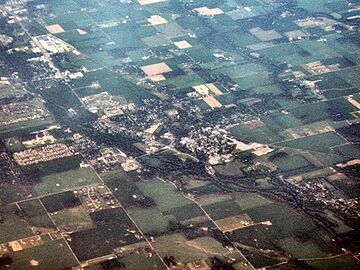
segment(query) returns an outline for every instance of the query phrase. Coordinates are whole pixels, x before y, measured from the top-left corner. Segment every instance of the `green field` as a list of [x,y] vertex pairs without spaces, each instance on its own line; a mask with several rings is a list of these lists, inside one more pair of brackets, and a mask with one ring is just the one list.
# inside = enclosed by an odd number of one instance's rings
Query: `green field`
[[16,270],[21,269],[31,269],[32,267],[30,263],[33,260],[38,263],[37,269],[43,270],[54,269],[64,269],[72,267],[77,265],[77,261],[72,252],[68,247],[64,240],[51,240],[44,236],[42,238],[45,242],[41,245],[36,247],[30,248],[17,252],[12,253],[8,256],[13,260],[13,262],[10,267],[5,269],[12,269]]
[[44,208],[39,200],[35,199],[19,203],[18,204],[22,214],[23,214],[25,219],[31,226],[35,227],[34,229],[38,232],[43,233],[47,232],[48,230],[52,230],[56,229],[52,221],[49,217]]
[[338,270],[336,269],[350,270],[357,269],[360,265],[359,261],[356,259],[351,255],[344,255],[339,257],[331,259],[315,260],[310,261],[309,259],[307,262],[308,264],[318,270]]
[[279,170],[287,172],[287,171],[291,171],[307,167],[311,165],[304,157],[300,155],[297,155],[289,156],[288,155],[283,157],[277,158],[274,160],[273,161]]
[[237,193],[239,194],[234,194],[233,197],[235,201],[241,208],[242,209],[246,211],[247,210],[255,207],[259,207],[265,205],[273,203],[269,200],[259,195],[250,193]]
[[175,208],[187,205],[192,204],[192,202],[184,197],[179,193],[175,189],[171,184],[163,183],[162,181],[154,179],[153,179],[136,183],[137,187],[142,191],[142,193],[154,199],[158,206],[161,211],[166,211]]
[[201,259],[205,259],[214,254],[219,254],[225,256],[231,253],[225,248],[219,242],[212,238],[208,237],[197,238],[190,241],[180,234],[170,234],[172,235],[161,236],[155,239],[154,246],[157,251],[162,257],[167,256],[174,256],[177,261],[184,263],[193,262]]
[[93,227],[94,226],[92,221],[88,213],[86,213],[82,206],[81,206],[73,208],[67,209],[66,209],[53,213],[51,216],[55,223],[58,228],[65,231],[69,232],[88,229]]
[[341,137],[334,132],[326,132],[328,133],[324,133],[293,140],[280,143],[278,145],[296,149],[300,149],[314,151],[327,153],[332,151],[333,147],[338,146],[336,145],[346,144],[347,142]]
[[4,243],[15,240],[32,236],[34,235],[29,224],[22,217],[15,205],[13,206],[2,207],[0,212],[2,220],[0,227],[0,243]]
[[36,184],[33,189],[39,197],[40,196],[53,193],[64,191],[87,185],[95,184],[101,182],[100,180],[91,168],[78,168],[80,169],[71,170],[60,173],[51,174],[46,176],[42,177],[41,182]]
[[286,238],[279,241],[279,246],[286,251],[296,258],[303,258],[322,257],[326,257],[326,253],[325,253],[314,243],[310,241],[302,242],[293,238],[294,237],[288,237],[290,238]]
[[281,140],[281,137],[277,134],[272,131],[269,127],[265,125],[253,127],[249,125],[239,125],[230,129],[231,134],[241,139],[247,140],[252,142],[265,143],[273,143]]
[[175,220],[174,216],[168,215],[164,215],[162,212],[155,208],[156,209],[132,209],[128,211],[130,215],[143,233],[147,234],[158,233],[163,233],[167,231],[169,227],[169,221],[171,220]]

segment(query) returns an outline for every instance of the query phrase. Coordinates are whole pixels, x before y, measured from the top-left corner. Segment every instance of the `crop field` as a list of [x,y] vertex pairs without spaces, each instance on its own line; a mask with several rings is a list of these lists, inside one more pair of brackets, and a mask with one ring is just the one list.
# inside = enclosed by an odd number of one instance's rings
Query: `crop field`
[[7,269],[28,269],[36,266],[37,269],[45,270],[52,269],[64,269],[75,266],[77,263],[76,259],[71,250],[69,249],[64,240],[55,240],[45,239],[44,240],[45,236],[43,237],[44,243],[38,246],[22,250],[17,252],[11,253],[10,257],[13,261],[13,264]]
[[204,214],[203,212],[197,205],[193,204],[189,204],[189,205],[174,208],[170,210],[164,212],[164,214],[167,214],[172,216],[176,218],[177,221],[184,221],[200,217],[200,216],[204,216]]
[[[37,195],[44,195],[57,192],[64,191],[78,187],[93,184],[100,183],[100,179],[99,179],[91,168],[80,168],[76,169],[58,173],[52,174],[45,176],[41,178],[41,182],[35,184],[33,188]],[[78,179],[75,183],[74,179]]]
[[151,208],[153,209],[130,209],[129,212],[131,216],[144,234],[153,234],[166,232],[169,228],[169,221],[175,221],[175,217],[168,214],[166,215],[164,214],[159,210],[155,208]]
[[222,219],[229,217],[235,216],[243,213],[243,211],[241,207],[233,200],[227,200],[218,202],[206,205],[203,207],[207,213],[211,216],[211,218],[215,220]]
[[1,121],[0,124],[0,138],[4,139],[5,138],[16,136],[22,136],[30,132],[38,130],[46,127],[52,124],[54,119],[48,112],[45,107],[43,102],[38,99],[34,99],[27,101],[19,102],[15,104],[8,104],[7,106],[3,106],[0,110]]
[[332,152],[333,147],[339,145],[346,144],[347,142],[341,137],[334,132],[326,132],[328,133],[324,133],[316,135],[306,137],[298,139],[285,142],[279,143],[279,145],[291,148],[322,152],[326,153],[328,152]]
[[[135,236],[137,232],[134,226],[123,210],[119,208],[112,209],[104,210],[91,214],[91,218],[96,225],[95,228],[75,232],[70,235],[71,239],[69,243],[79,260],[86,260],[106,255],[111,254],[114,248],[116,248],[140,242]],[[84,243],[90,248],[84,249],[83,247]],[[102,244],[97,248],[91,248],[99,245],[100,242]],[[129,234],[129,230],[135,231]]]
[[84,230],[92,228],[94,226],[92,221],[88,213],[86,213],[82,206],[78,206],[73,208],[65,209],[55,212],[51,216],[55,223],[57,227],[61,230],[69,232],[81,230]]
[[160,82],[160,85],[164,86],[167,85],[175,88],[176,89],[181,89],[194,86],[194,85],[198,85],[204,83],[204,80],[196,74],[187,74],[189,75],[184,75],[171,78],[165,80]]
[[255,194],[247,193],[239,193],[234,195],[233,194],[234,201],[245,211],[247,211],[249,209],[266,205],[273,203],[271,201],[261,196]]
[[102,176],[102,178],[108,186],[112,191],[114,195],[120,202],[124,207],[128,207],[131,205],[136,203],[136,199],[133,197],[143,197],[144,195],[141,190],[137,187],[136,182],[138,179],[124,172],[114,172]]
[[295,108],[291,109],[290,112],[291,114],[300,120],[305,124],[308,124],[313,122],[320,121],[324,120],[328,118],[332,119],[333,117],[341,115],[341,116],[338,120],[352,119],[353,117],[349,113],[354,111],[356,108],[344,99],[331,100],[331,101],[309,104]]
[[45,233],[56,228],[55,227],[45,210],[40,201],[36,199],[32,200],[19,203],[18,204],[22,214],[23,214],[25,219],[29,224],[30,225],[34,227],[35,227],[36,232]]
[[183,235],[179,234],[170,234],[172,235],[161,236],[155,239],[154,246],[158,253],[162,256],[174,256],[176,260],[184,263],[193,262],[201,259],[205,259],[209,257],[209,254],[216,254],[221,257],[224,256],[229,256],[231,253],[218,242],[214,239],[209,237],[204,237],[198,238],[191,240],[186,239]]
[[344,254],[345,255],[330,259],[316,260],[308,260],[307,263],[319,270],[328,270],[337,269],[352,270],[357,261],[353,256]]
[[291,114],[277,113],[273,113],[262,118],[262,120],[268,127],[277,132],[283,131],[284,130],[288,128],[297,127],[301,125],[301,121],[296,118],[292,115]]
[[239,161],[234,161],[230,163],[225,165],[220,165],[214,166],[214,168],[216,171],[218,173],[222,175],[234,175],[232,176],[238,175],[242,175],[242,169],[246,167],[245,164],[244,164]]
[[0,242],[3,243],[19,239],[29,237],[34,235],[29,224],[23,219],[22,219],[18,209],[14,206],[2,207],[1,212],[2,219],[4,220],[0,225],[0,229],[2,233],[0,235]]
[[127,269],[133,270],[144,269],[165,270],[166,268],[164,264],[163,264],[158,256],[152,252],[151,255],[140,252],[144,249],[150,250],[150,247],[145,243],[140,243],[128,246],[123,247],[124,251],[118,254],[119,260],[125,267]]
[[[337,270],[358,269],[359,261],[357,234],[359,187],[358,180],[360,96],[359,0],[35,0],[0,0],[0,269],[101,270],[232,269],[236,270],[265,269],[281,270],[296,269]],[[65,144],[65,158],[61,150],[40,151],[52,144]]]
[[269,220],[271,221],[272,225],[268,227],[267,235],[272,238],[277,239],[286,237],[300,233],[306,234],[312,232],[316,227],[302,214],[297,213],[292,209],[283,205],[277,204],[270,204],[268,205],[252,208],[247,210],[248,215],[256,222],[261,222]]
[[145,181],[141,182],[137,182],[136,184],[143,194],[150,197],[154,199],[158,206],[161,211],[167,211],[179,207],[188,205],[193,203],[191,201],[185,198],[180,194],[176,192],[175,188],[170,184],[166,184],[160,181],[155,179]]
[[0,138],[3,139],[12,137],[17,136],[22,136],[29,133],[44,129],[48,127],[52,124],[53,124],[53,120],[50,116],[46,119],[42,120],[36,120],[28,121],[24,123],[19,123],[0,127]]
[[291,171],[299,169],[304,168],[311,166],[311,165],[303,156],[299,155],[295,155],[293,156],[286,156],[279,158],[275,158],[277,159],[273,160],[274,164],[276,165],[279,170],[284,171]]
[[230,129],[231,134],[239,138],[253,142],[266,143],[273,143],[282,139],[277,134],[272,131],[269,127],[265,125],[259,126],[254,127],[249,125],[239,125]]
[[295,239],[293,237],[289,238],[285,238],[279,241],[279,246],[286,251],[293,255],[294,257],[299,258],[326,257],[326,253],[321,250],[318,246],[318,245],[310,241],[302,242],[299,240]]

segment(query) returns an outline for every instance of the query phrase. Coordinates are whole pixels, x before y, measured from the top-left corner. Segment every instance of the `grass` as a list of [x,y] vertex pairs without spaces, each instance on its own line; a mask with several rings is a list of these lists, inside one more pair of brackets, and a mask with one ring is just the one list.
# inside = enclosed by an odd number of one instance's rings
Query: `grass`
[[[154,256],[148,256],[148,255],[141,252],[135,252],[131,251],[129,252],[125,252],[125,255],[124,253],[118,254],[118,256],[121,262],[125,265],[125,269],[128,270],[151,269],[156,270],[165,270],[166,268],[165,266],[155,254],[152,255]],[[146,244],[142,246],[145,247],[149,248]]]
[[249,209],[245,212],[256,222],[271,221],[272,225],[267,227],[268,229],[266,231],[267,237],[274,239],[279,239],[299,234],[306,235],[310,234],[315,228],[315,227],[308,218],[301,213],[299,213],[284,204],[273,203]]
[[245,64],[247,65],[243,65],[232,67],[227,67],[219,69],[213,70],[212,69],[211,74],[221,74],[229,76],[231,79],[235,79],[259,73],[261,74],[265,71],[263,67],[259,65],[255,64]]
[[266,72],[262,72],[260,73],[254,74],[239,78],[235,79],[234,81],[238,84],[241,89],[248,89],[254,87],[258,87],[270,84],[269,74]]
[[243,175],[242,168],[246,167],[246,165],[241,162],[237,160],[230,163],[224,165],[220,165],[214,166],[214,168],[218,174],[223,175],[230,176],[234,176],[238,175],[239,176]]
[[208,194],[210,195],[206,195],[199,197],[197,197],[196,200],[201,206],[209,205],[214,203],[223,201],[230,200],[232,199],[230,195],[226,194]]
[[35,199],[33,200],[26,201],[24,202],[18,203],[19,207],[25,218],[28,223],[32,226],[36,227],[36,230],[42,233],[47,231],[50,229],[54,229],[55,227],[54,225],[48,216],[44,208],[40,202],[39,200]]
[[284,130],[288,128],[298,127],[302,123],[298,119],[291,115],[278,112],[276,112],[262,118],[262,121],[274,131],[280,131]]
[[57,192],[65,191],[71,189],[82,186],[100,183],[100,180],[91,168],[80,168],[79,169],[71,170],[60,173],[51,174],[46,176],[41,179],[42,181],[34,186],[34,190],[38,196],[40,196]]
[[224,201],[218,202],[204,206],[203,207],[207,213],[211,216],[212,219],[216,220],[225,218],[241,214],[243,211],[237,203],[233,200],[226,200]]
[[12,184],[8,183],[5,183],[7,184],[0,185],[0,204],[4,204],[13,202],[21,200],[24,198],[33,196],[32,192],[31,187],[22,185],[23,184],[17,183]]
[[175,187],[170,184],[164,183],[155,179],[139,182],[135,183],[141,191],[146,195],[154,199],[158,206],[161,211],[166,211],[175,208],[191,204],[193,203],[191,201],[183,197],[180,193],[176,191]]
[[287,147],[291,148],[307,150],[313,151],[324,152],[331,152],[332,147],[346,143],[347,142],[336,133],[334,132],[327,132],[321,134],[305,137],[280,143],[278,143],[278,145]]
[[209,237],[205,237],[197,238],[193,240],[189,241],[181,234],[173,234],[171,235],[161,236],[155,239],[154,246],[157,251],[162,257],[167,256],[174,256],[177,262],[185,263],[192,262],[209,257],[213,256],[214,253],[227,254],[230,252],[226,249],[218,242],[214,239]]
[[247,210],[253,208],[262,206],[267,205],[272,203],[272,202],[265,198],[259,195],[251,193],[240,193],[233,195],[234,201],[242,208],[240,209]]
[[170,85],[177,89],[181,89],[194,86],[194,85],[198,85],[204,83],[204,81],[201,77],[196,74],[191,74],[187,75],[184,75],[178,76],[164,80],[159,83],[161,86]]
[[287,156],[277,158],[273,161],[279,170],[284,171],[291,171],[303,168],[308,166],[311,165],[304,157],[300,155],[295,155],[291,156],[285,155]]
[[346,145],[336,146],[332,148],[335,154],[343,156],[347,156],[347,157],[356,159],[357,158],[360,156],[360,149],[355,146],[348,144]]
[[13,262],[10,267],[5,269],[31,269],[30,260],[36,260],[40,264],[35,268],[40,270],[57,269],[67,269],[77,265],[76,259],[71,250],[69,249],[64,240],[55,240],[45,239],[45,243],[39,246],[12,253],[8,256],[12,258]]
[[24,219],[20,217],[20,213],[18,213],[18,209],[14,206],[10,206],[6,207],[2,207],[0,212],[2,221],[0,225],[0,243],[3,243],[24,238],[34,235],[29,224]]
[[53,119],[50,117],[48,117],[44,119],[36,119],[24,122],[9,125],[3,126],[0,129],[0,139],[10,138],[11,137],[18,136],[22,136],[30,133],[36,131],[44,129],[51,125],[53,123]]
[[348,270],[359,269],[360,265],[359,261],[355,259],[352,255],[345,255],[331,259],[315,260],[310,261],[310,260],[306,261],[309,265],[319,270],[339,270],[337,269]]
[[279,242],[279,246],[285,251],[290,253],[293,257],[298,258],[304,258],[321,257],[325,257],[326,255],[316,244],[311,241],[307,241],[303,243],[302,243],[292,237],[288,237],[290,238],[281,239]]
[[329,211],[330,212],[326,212],[326,218],[328,218],[328,219],[336,224],[333,228],[334,229],[336,233],[340,234],[350,232],[352,229],[346,225],[343,221],[336,217],[333,213]]
[[159,233],[163,233],[167,231],[169,225],[169,221],[171,220],[175,220],[175,218],[170,215],[165,215],[160,211],[157,209],[130,209],[129,212],[130,216],[133,218],[134,222],[138,225],[142,232],[146,234]]
[[96,228],[89,229],[75,232],[70,235],[71,241],[68,242],[75,253],[80,260],[85,260],[111,254],[115,248],[121,247],[140,242],[140,240],[134,235],[139,235],[139,234],[134,225],[123,210],[120,208],[115,208],[103,210],[96,212],[90,214],[91,218],[96,225]]
[[86,212],[82,206],[81,206],[73,208],[67,209],[66,209],[56,212],[52,214],[52,218],[57,226],[59,228],[68,232],[82,230],[91,228],[94,226],[92,221],[88,213],[86,213]]
[[244,139],[252,142],[267,143],[273,143],[282,139],[275,133],[268,127],[264,125],[262,126],[252,127],[249,125],[239,125],[230,129],[231,134],[242,139]]
[[191,204],[184,206],[175,208],[164,213],[169,214],[175,217],[177,221],[182,221],[192,219],[197,217],[204,216],[204,214],[202,210],[195,204]]

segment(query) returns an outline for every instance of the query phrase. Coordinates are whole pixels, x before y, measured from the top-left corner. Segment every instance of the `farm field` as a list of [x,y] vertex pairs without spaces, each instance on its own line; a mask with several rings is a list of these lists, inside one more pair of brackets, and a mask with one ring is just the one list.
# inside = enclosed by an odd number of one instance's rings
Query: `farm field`
[[360,91],[359,0],[93,0],[0,0],[0,269],[99,270],[256,270],[325,270],[360,269],[359,245]]

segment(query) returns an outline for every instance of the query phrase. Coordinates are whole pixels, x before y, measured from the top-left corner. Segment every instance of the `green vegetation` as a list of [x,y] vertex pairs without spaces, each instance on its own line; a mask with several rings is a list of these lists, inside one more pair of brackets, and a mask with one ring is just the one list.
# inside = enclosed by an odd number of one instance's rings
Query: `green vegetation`
[[3,243],[28,237],[33,236],[33,233],[29,224],[23,219],[19,210],[15,205],[12,206],[2,207],[0,213],[1,220],[0,227],[1,232],[0,237],[0,242]]
[[279,241],[279,244],[281,248],[288,252],[293,256],[296,258],[303,258],[322,257],[326,257],[326,253],[325,253],[314,243],[310,241],[301,242],[303,241],[296,239],[295,240],[292,236],[291,238],[286,238]]
[[[100,183],[100,180],[91,168],[81,168],[73,170],[65,171],[61,173],[57,173],[48,175],[41,178],[41,182],[36,184],[34,187],[34,191],[39,195],[44,195],[68,190],[87,185],[93,184]],[[76,181],[73,180],[76,179]]]
[[58,211],[52,214],[51,216],[55,223],[58,228],[62,230],[70,232],[88,229],[93,227],[93,223],[88,213],[86,213],[82,206],[77,206],[79,207],[75,207]]
[[136,184],[138,188],[142,191],[142,193],[154,199],[158,207],[162,211],[171,210],[171,209],[191,204],[192,202],[184,197],[179,193],[175,189],[171,184],[168,184],[156,179],[152,179],[147,181],[137,182]]
[[35,199],[19,203],[18,204],[25,219],[29,224],[30,225],[35,227],[37,231],[41,232],[45,232],[50,229],[50,230],[55,229],[55,227],[45,210],[42,204],[39,200]]
[[8,269],[28,269],[32,267],[30,263],[37,264],[36,268],[41,270],[56,269],[64,269],[75,266],[77,265],[77,261],[72,252],[68,247],[64,240],[51,240],[44,236],[42,238],[44,241],[44,243],[38,246],[22,250],[17,252],[11,253],[9,257],[11,258],[13,262]]
[[301,149],[313,151],[324,152],[331,152],[333,147],[337,145],[346,144],[347,142],[341,137],[334,132],[326,132],[328,133],[324,133],[293,140],[280,143],[278,143],[278,145],[296,149]]
[[339,269],[350,270],[355,269],[360,266],[358,260],[356,259],[351,255],[345,255],[330,259],[316,260],[308,260],[307,262],[310,266],[314,267],[319,270],[332,270]]

